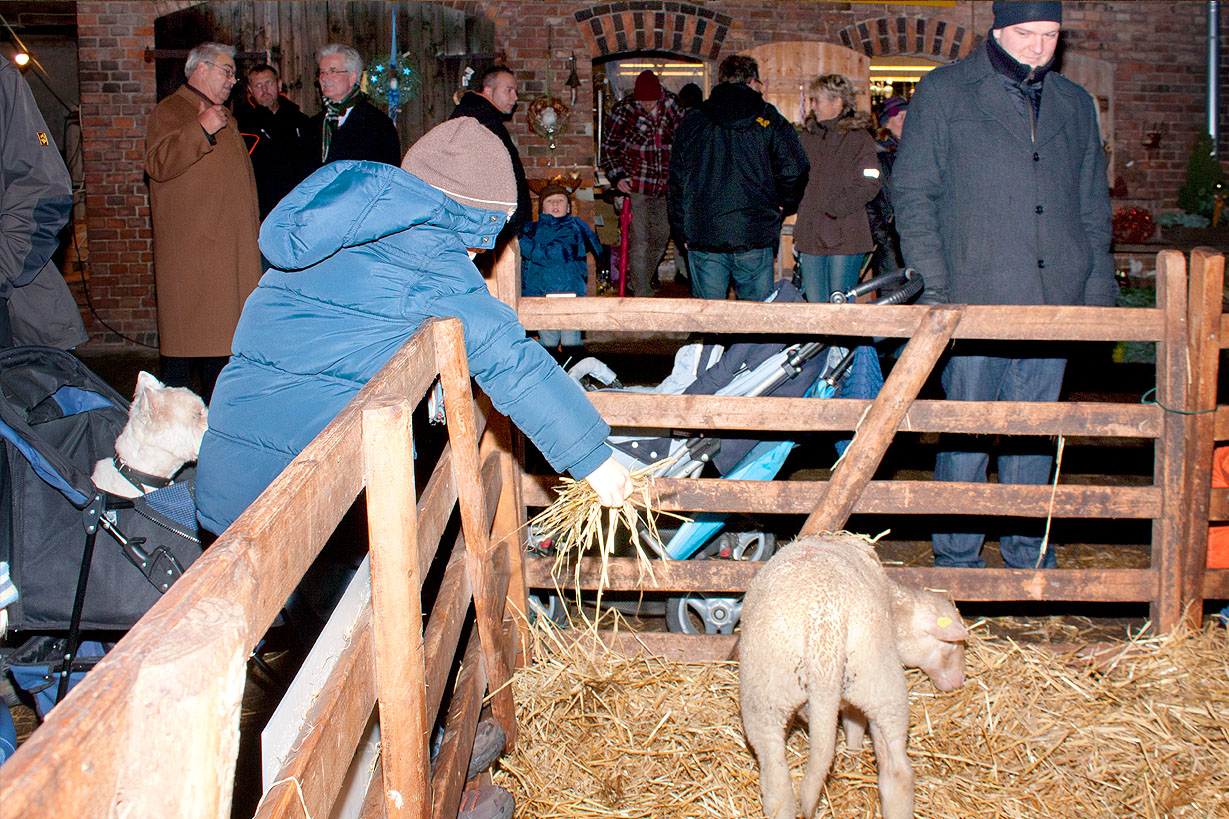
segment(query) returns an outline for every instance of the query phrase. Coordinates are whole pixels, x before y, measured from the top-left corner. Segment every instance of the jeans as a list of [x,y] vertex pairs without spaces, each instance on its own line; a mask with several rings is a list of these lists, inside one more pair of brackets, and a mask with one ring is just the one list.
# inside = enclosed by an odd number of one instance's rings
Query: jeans
[[557,346],[570,347],[582,346],[581,330],[537,330],[538,342],[549,350],[554,350]]
[[855,286],[866,254],[842,255],[819,255],[800,253],[799,255],[803,288],[807,301],[813,303],[829,303],[831,293],[835,291],[846,291]]
[[[973,401],[1055,401],[1060,393],[1066,359],[1049,357],[1011,358],[981,355],[952,355],[942,374],[942,382],[947,399]],[[1020,451],[1012,454],[1000,453],[997,458],[999,483],[1038,485],[1049,483],[1053,457],[1049,452],[1040,452],[1043,445],[1026,438],[1013,438],[1008,445]],[[947,567],[985,567],[981,554],[984,533],[935,533],[932,537],[935,565]],[[935,481],[986,482],[989,453],[971,444],[965,451],[942,451],[937,456],[934,477]],[[1036,568],[1042,539],[1040,534],[1000,535],[1000,550],[1005,564],[1012,568]],[[1053,547],[1048,548],[1042,568],[1057,568]],[[1037,532],[1043,532],[1044,521],[1022,522],[1022,528],[1030,526]]]
[[692,292],[695,297],[720,300],[726,299],[732,279],[736,295],[739,300],[762,301],[770,294],[773,284],[774,260],[774,248],[769,247],[736,253],[719,253],[688,250]]

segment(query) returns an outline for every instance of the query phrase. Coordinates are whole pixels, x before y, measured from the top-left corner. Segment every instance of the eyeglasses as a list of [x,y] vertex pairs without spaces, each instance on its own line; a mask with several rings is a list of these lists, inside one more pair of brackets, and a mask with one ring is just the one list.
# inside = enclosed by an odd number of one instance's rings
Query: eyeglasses
[[200,61],[220,70],[223,72],[227,79],[232,79],[236,77],[236,71],[233,66],[223,65],[207,60]]
[[345,69],[332,68],[318,71],[318,77],[327,77],[331,79],[337,79],[349,74],[350,72]]

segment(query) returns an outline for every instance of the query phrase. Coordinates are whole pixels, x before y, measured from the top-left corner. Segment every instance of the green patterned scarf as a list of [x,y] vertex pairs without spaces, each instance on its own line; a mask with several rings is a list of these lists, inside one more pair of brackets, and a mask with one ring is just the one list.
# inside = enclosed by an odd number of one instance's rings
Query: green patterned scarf
[[360,86],[356,83],[355,87],[341,101],[335,102],[325,98],[325,115],[323,125],[322,152],[321,161],[326,163],[331,143],[339,128],[341,119],[348,109],[352,107],[361,95]]

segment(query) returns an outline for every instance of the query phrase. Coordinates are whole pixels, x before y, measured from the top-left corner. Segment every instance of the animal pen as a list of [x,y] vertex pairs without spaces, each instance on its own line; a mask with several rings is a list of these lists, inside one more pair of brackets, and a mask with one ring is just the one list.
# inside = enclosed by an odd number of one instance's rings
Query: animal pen
[[[551,559],[524,555],[526,508],[550,504],[549,478],[526,474],[510,424],[471,392],[460,322],[428,322],[48,717],[4,766],[0,797],[6,815],[229,816],[239,738],[239,714],[247,660],[338,523],[363,490],[369,518],[371,597],[348,624],[345,647],[329,659],[292,746],[255,816],[330,816],[371,715],[378,705],[382,752],[361,808],[362,816],[453,817],[457,811],[468,755],[484,698],[514,746],[518,731],[511,680],[515,667],[534,662],[527,637],[527,593],[555,588]],[[1229,519],[1229,491],[1208,492],[1212,444],[1229,437],[1229,408],[1214,409],[1222,326],[1223,256],[1198,248],[1189,259],[1169,250],[1158,255],[1156,308],[817,305],[757,304],[692,300],[520,299],[516,260],[500,259],[492,285],[528,327],[615,331],[675,331],[892,337],[910,340],[875,401],[593,393],[592,400],[612,426],[751,431],[858,430],[830,481],[657,480],[655,506],[681,512],[772,512],[807,516],[803,532],[838,531],[854,511],[904,515],[928,512],[1152,521],[1149,568],[1061,570],[888,568],[897,581],[948,590],[957,601],[1146,602],[1161,631],[1198,619],[1203,599],[1229,599],[1229,570],[1203,569],[1208,519]],[[914,400],[952,338],[1157,342],[1155,404],[997,404]],[[1154,440],[1154,478],[1151,486],[1018,486],[870,480],[896,430],[1132,438]],[[681,561],[655,566],[655,591],[739,594],[758,566],[738,561]],[[448,441],[420,492],[416,487],[411,416],[438,376],[444,386]],[[641,634],[621,641],[638,650],[689,660],[730,656],[734,635]],[[632,559],[610,560],[607,589],[634,591],[647,585]],[[427,742],[443,702],[447,703],[443,746],[433,765]],[[419,591],[432,564],[444,570],[425,611]],[[579,585],[595,589],[599,569],[587,558]],[[461,520],[456,539],[445,539],[453,515]]]

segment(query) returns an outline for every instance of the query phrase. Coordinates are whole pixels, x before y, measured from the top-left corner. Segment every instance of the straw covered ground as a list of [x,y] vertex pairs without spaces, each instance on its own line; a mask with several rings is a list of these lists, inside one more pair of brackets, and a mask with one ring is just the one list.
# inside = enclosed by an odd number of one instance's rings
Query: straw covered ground
[[[1090,662],[1074,653],[984,636],[985,628],[975,626],[968,653],[968,680],[961,690],[943,695],[918,671],[909,672],[912,709],[910,751],[917,782],[917,817],[1229,817],[1229,639],[1223,626],[1203,629],[1126,642]],[[514,681],[521,734],[515,753],[504,758],[494,780],[515,793],[518,819],[589,817],[760,817],[757,768],[739,727],[737,663],[687,664],[624,656],[543,625],[535,632],[537,663],[521,670]],[[878,800],[873,753],[847,753],[842,740],[817,817],[877,817]],[[796,783],[800,777],[808,744],[803,730],[794,730],[789,744]]]

